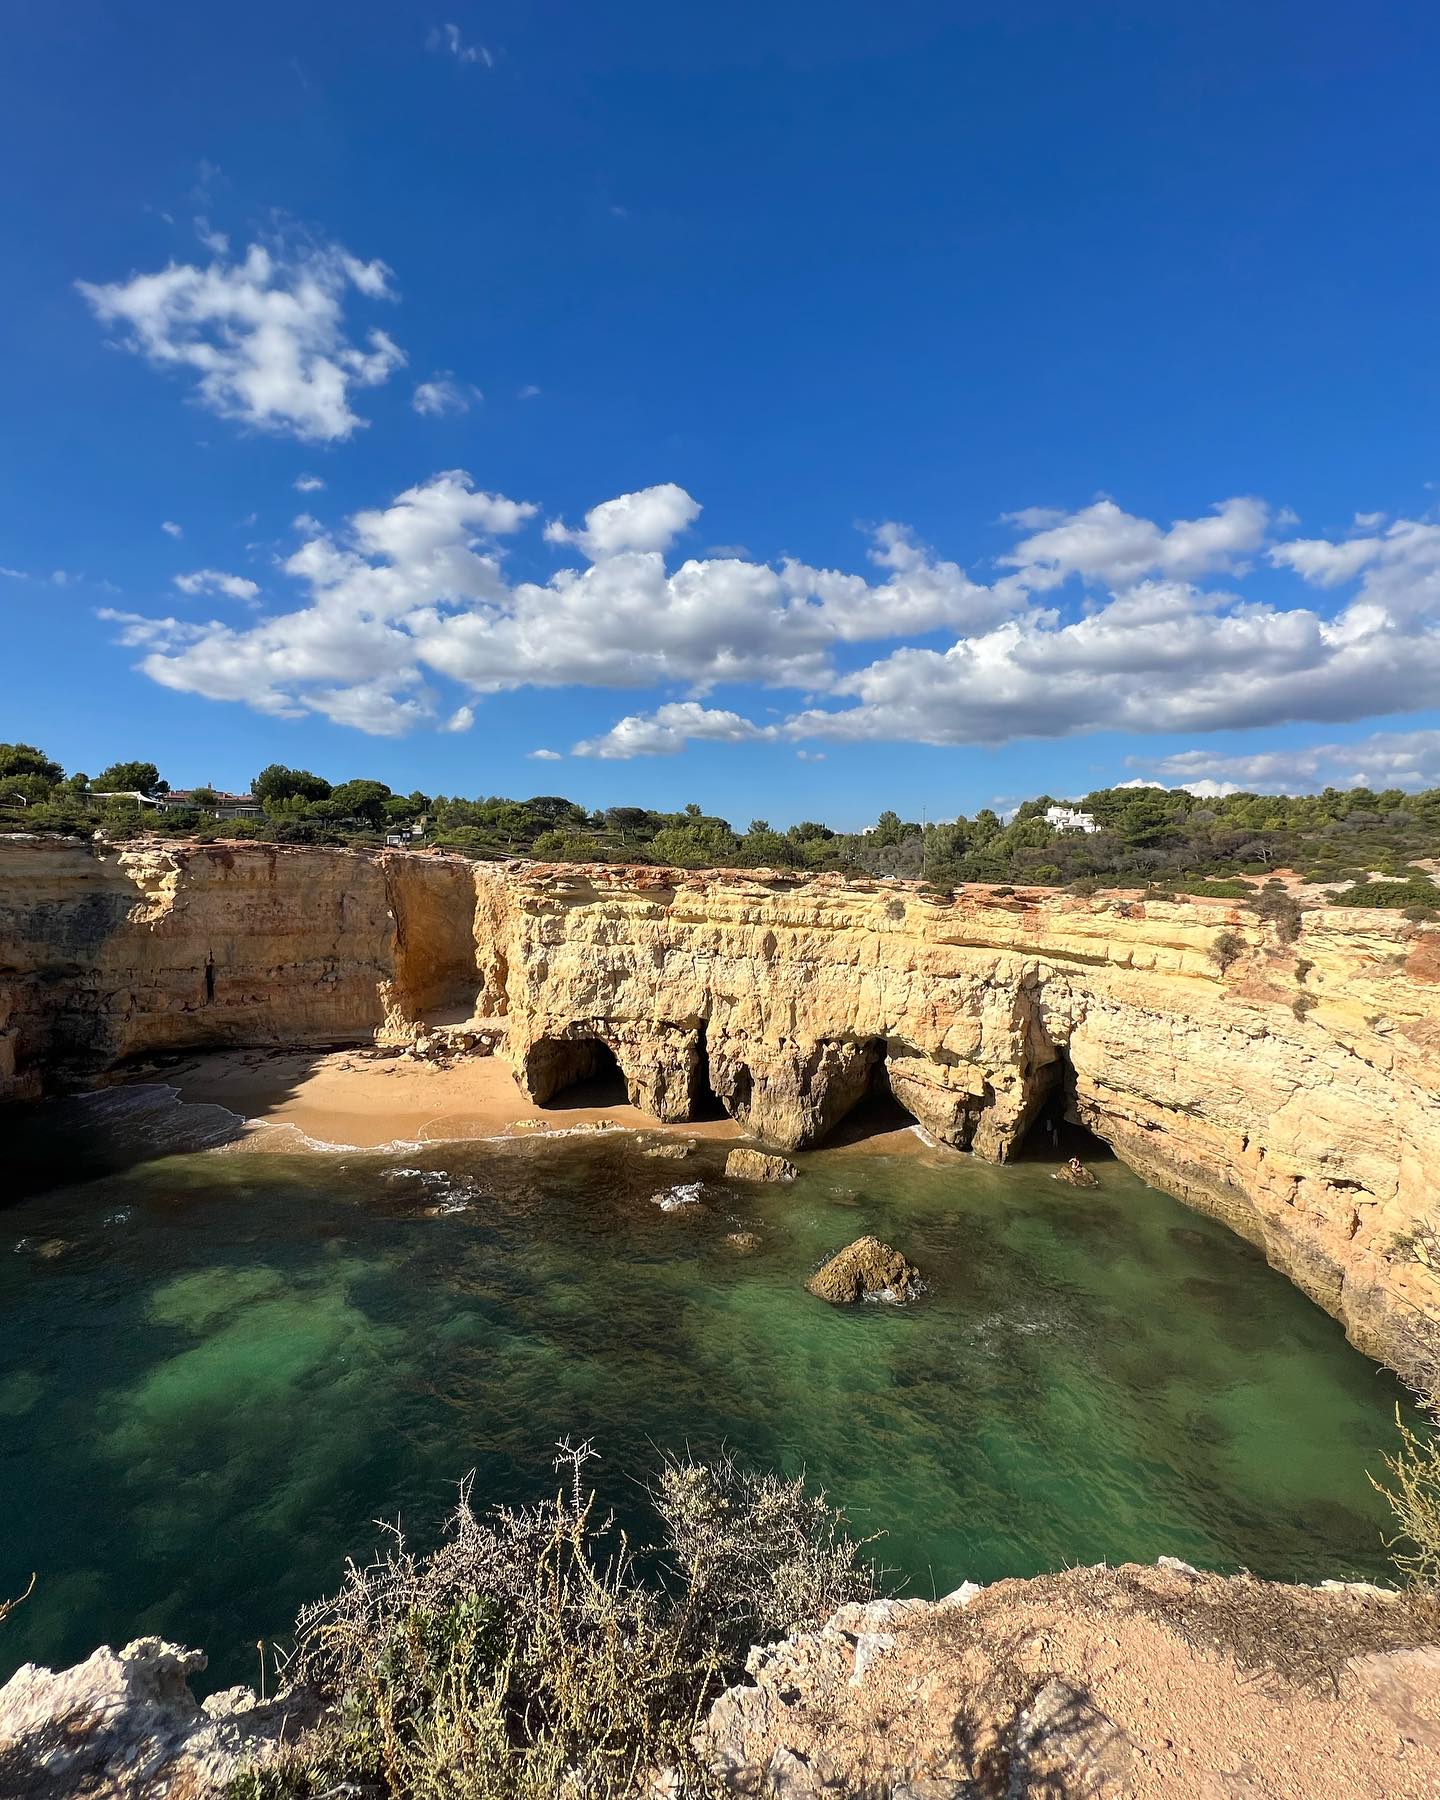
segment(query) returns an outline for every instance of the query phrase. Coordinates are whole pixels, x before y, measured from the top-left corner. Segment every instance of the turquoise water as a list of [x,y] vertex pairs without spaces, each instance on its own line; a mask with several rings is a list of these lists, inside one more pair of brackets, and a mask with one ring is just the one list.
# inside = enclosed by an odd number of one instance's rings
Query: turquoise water
[[[0,1677],[27,1657],[58,1664],[151,1630],[209,1649],[215,1682],[254,1678],[256,1639],[283,1633],[298,1604],[334,1586],[344,1557],[376,1543],[373,1520],[401,1514],[423,1540],[470,1468],[481,1499],[527,1499],[549,1484],[555,1439],[593,1435],[602,1489],[624,1514],[661,1449],[730,1446],[748,1460],[817,1478],[913,1592],[1083,1562],[1169,1555],[1276,1577],[1385,1576],[1385,1512],[1365,1477],[1393,1442],[1397,1385],[1346,1346],[1340,1331],[1240,1241],[1105,1162],[1097,1194],[1055,1185],[1046,1162],[996,1169],[950,1153],[884,1155],[856,1147],[810,1156],[792,1188],[727,1185],[718,1146],[679,1163],[646,1158],[631,1135],[429,1146],[396,1154],[183,1154],[176,1112],[204,1142],[220,1135],[210,1109],[174,1109],[146,1159],[107,1170],[74,1127],[75,1107],[40,1124],[84,1176],[0,1211],[0,1593],[16,1592],[36,1569],[37,1591],[0,1632]],[[906,1250],[931,1283],[918,1305],[832,1310],[801,1287],[820,1258],[868,1230]],[[749,1254],[728,1241],[739,1230],[760,1238]]]

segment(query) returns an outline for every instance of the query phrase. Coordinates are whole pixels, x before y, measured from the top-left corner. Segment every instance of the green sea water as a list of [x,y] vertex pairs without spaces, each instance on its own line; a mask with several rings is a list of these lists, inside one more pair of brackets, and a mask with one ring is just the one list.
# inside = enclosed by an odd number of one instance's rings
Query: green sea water
[[[227,1136],[224,1115],[130,1090],[39,1115],[13,1153],[30,1193],[0,1213],[0,1595],[38,1576],[35,1592],[0,1631],[0,1678],[25,1658],[60,1664],[149,1631],[207,1648],[211,1683],[255,1678],[257,1639],[281,1636],[299,1604],[335,1586],[345,1556],[366,1554],[396,1514],[424,1542],[471,1468],[479,1501],[530,1499],[549,1486],[556,1439],[593,1436],[602,1494],[635,1518],[636,1482],[666,1449],[731,1449],[755,1464],[811,1473],[912,1593],[1091,1561],[1176,1557],[1285,1578],[1385,1577],[1385,1508],[1366,1480],[1395,1441],[1397,1385],[1347,1346],[1339,1329],[1236,1238],[1105,1161],[1098,1193],[1058,1186],[1041,1160],[997,1169],[949,1152],[821,1151],[788,1188],[727,1184],[719,1146],[674,1163],[647,1158],[632,1134],[428,1146],[380,1153],[264,1154],[186,1150]],[[930,1283],[918,1304],[834,1309],[806,1294],[802,1281],[825,1255],[868,1231],[906,1251]]]

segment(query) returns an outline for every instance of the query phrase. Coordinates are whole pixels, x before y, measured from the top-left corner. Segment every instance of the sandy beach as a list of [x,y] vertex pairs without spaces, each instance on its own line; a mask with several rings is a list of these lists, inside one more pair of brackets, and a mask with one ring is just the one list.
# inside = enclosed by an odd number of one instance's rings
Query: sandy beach
[[[724,1116],[668,1126],[624,1101],[612,1083],[579,1083],[545,1107],[536,1106],[520,1090],[502,1058],[464,1057],[443,1065],[358,1047],[332,1051],[240,1050],[209,1052],[172,1064],[161,1062],[132,1072],[133,1080],[173,1085],[182,1102],[220,1105],[246,1121],[246,1129],[230,1148],[280,1148],[278,1133],[285,1132],[284,1148],[374,1147],[392,1143],[477,1139],[611,1127],[720,1142],[746,1142],[747,1134],[738,1123]],[[842,1125],[825,1148],[861,1149],[886,1154],[956,1154],[928,1146],[899,1116],[865,1116]]]

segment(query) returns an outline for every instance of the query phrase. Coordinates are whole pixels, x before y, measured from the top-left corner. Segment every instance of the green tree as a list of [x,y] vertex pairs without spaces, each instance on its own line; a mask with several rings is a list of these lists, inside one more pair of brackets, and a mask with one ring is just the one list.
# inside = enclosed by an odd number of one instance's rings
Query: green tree
[[333,789],[324,804],[324,812],[332,821],[339,822],[354,820],[377,830],[384,824],[386,803],[391,797],[391,791],[386,784],[373,780],[355,779],[344,783]]
[[0,743],[0,780],[8,781],[16,777],[35,776],[49,787],[61,781],[64,772],[61,765],[51,760],[35,746],[23,743]]
[[273,762],[261,770],[252,783],[251,793],[263,804],[296,798],[309,802],[324,801],[330,797],[333,788],[329,782],[307,770],[294,769]]
[[92,785],[99,791],[139,792],[148,796],[161,792],[168,792],[169,784],[161,781],[157,767],[153,762],[130,761],[113,763],[96,776]]

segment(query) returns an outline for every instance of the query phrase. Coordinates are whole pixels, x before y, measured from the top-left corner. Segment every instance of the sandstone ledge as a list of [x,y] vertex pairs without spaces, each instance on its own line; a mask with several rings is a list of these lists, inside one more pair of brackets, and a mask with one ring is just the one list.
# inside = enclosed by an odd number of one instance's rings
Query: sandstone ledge
[[1092,1568],[981,1589],[969,1584],[941,1601],[886,1600],[843,1608],[821,1629],[751,1652],[752,1684],[729,1690],[712,1707],[701,1741],[712,1766],[731,1792],[802,1800],[857,1794],[895,1800],[1009,1800],[1026,1794],[1072,1800],[1346,1800],[1368,1792],[1402,1800],[1431,1796],[1440,1750],[1440,1664],[1435,1612],[1372,1588],[1311,1589],[1199,1574],[1173,1562],[1154,1567]]

